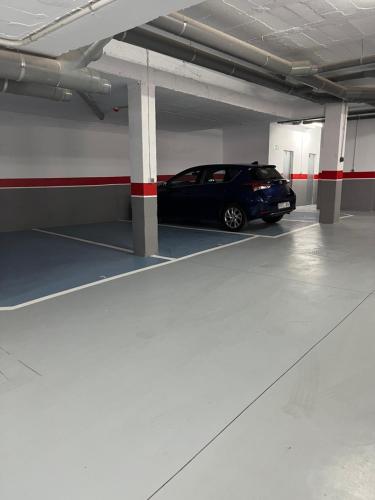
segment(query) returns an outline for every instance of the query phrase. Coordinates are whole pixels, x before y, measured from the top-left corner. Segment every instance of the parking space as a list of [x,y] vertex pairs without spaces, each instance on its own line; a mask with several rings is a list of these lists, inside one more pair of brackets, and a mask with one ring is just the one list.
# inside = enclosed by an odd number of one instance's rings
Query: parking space
[[2,273],[0,283],[0,308],[12,307],[69,290],[110,279],[114,276],[128,273],[165,262],[156,258],[143,258],[102,247],[33,231],[21,231],[23,232],[0,233],[0,257],[2,264]]
[[[245,235],[218,231],[202,230],[198,228],[187,231],[188,227],[180,226],[159,225],[159,255],[165,258],[180,258],[192,254],[242,240],[249,235]],[[46,231],[54,233],[56,235],[64,236],[93,243],[98,243],[119,249],[131,251],[133,247],[132,232],[132,223],[128,221],[113,222],[70,226],[53,228],[48,228]]]
[[318,212],[309,207],[294,212],[296,219],[290,220],[286,217],[279,223],[271,225],[260,221],[253,221],[240,233],[229,233],[214,227],[196,227],[159,224],[159,254],[148,258],[136,257],[132,252],[132,225],[130,221],[123,221],[69,226],[5,233],[0,233],[0,257],[4,265],[4,270],[0,284],[0,309],[14,308],[50,297],[97,284],[179,259],[189,257],[246,241],[257,237],[274,239],[307,229],[317,224],[316,219]]

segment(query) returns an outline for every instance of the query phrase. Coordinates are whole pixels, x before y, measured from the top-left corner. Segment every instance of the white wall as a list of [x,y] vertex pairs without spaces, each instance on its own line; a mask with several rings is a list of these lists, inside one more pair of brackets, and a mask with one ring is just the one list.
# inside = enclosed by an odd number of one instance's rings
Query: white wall
[[362,120],[350,121],[348,122],[344,169],[346,171],[375,171],[375,120],[371,119],[367,120]]
[[0,178],[68,177],[121,176],[128,174],[127,143],[126,127],[100,122],[81,121],[9,112],[0,112]]
[[223,158],[224,162],[246,163],[250,163],[257,160],[261,163],[268,163],[269,139],[269,122],[261,122],[255,122],[252,125],[225,127],[223,131]]
[[196,165],[202,165],[212,163],[219,163],[223,161],[222,146],[223,134],[221,130],[213,129],[214,130],[183,132],[176,133],[167,131],[159,130],[157,134],[158,173],[158,175],[169,175],[174,174],[186,168],[192,167]]
[[311,128],[304,126],[272,123],[270,129],[269,156],[269,162],[277,166],[281,173],[283,169],[283,156],[285,150],[294,152],[293,174],[307,174],[308,170],[308,158],[310,153],[317,155],[316,158],[315,171],[316,175],[319,171],[320,146],[321,136],[321,128]]
[[[128,127],[120,123],[113,123],[94,121],[83,113],[82,119],[58,118],[25,113],[2,111],[0,115],[0,178],[17,178],[126,176],[130,174],[128,154]],[[186,132],[174,132],[158,130],[157,135],[158,163],[158,175],[170,175],[194,165],[222,161],[222,132],[217,130]]]

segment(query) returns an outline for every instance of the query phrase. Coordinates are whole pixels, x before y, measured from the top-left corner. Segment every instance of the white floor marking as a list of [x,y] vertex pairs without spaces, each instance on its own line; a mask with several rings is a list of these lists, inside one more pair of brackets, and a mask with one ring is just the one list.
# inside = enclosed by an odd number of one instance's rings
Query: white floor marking
[[176,260],[176,258],[168,257],[156,254],[155,254],[150,257],[157,258],[165,260],[172,261]]
[[299,222],[304,223],[315,222],[318,220],[316,219],[292,219],[286,218],[288,219],[284,219],[283,222]]
[[320,223],[313,223],[300,228],[299,228],[271,237],[275,239],[289,235],[293,233],[294,233],[306,230],[320,225]]
[[240,244],[258,238],[258,236],[254,236],[243,239],[233,242],[208,249],[185,256],[146,267],[124,273],[103,279],[58,292],[23,303],[14,306],[0,307],[0,311],[14,311],[20,309],[39,303],[76,292],[82,290],[120,279],[129,276],[150,270],[169,265],[207,253],[213,252],[228,247]]
[[133,250],[108,244],[98,242],[81,238],[75,237],[72,236],[46,230],[38,229],[33,229],[34,232],[38,232],[59,237],[63,238],[77,241],[93,245],[107,248],[127,253],[128,254],[134,254]]
[[[12,311],[62,296],[81,290],[92,287],[149,270],[168,265],[195,257],[200,255],[243,243],[258,238],[266,238],[277,239],[288,235],[294,233],[306,230],[320,225],[320,223],[314,223],[275,236],[261,235],[255,235],[251,233],[232,233],[234,234],[251,235],[247,238],[244,238],[237,241],[215,247],[174,259],[169,257],[159,256],[156,255],[152,257],[166,260],[164,262],[125,273],[69,289],[26,302],[15,306],[4,307],[0,307],[0,311]],[[133,251],[100,243],[93,242],[89,240],[85,240],[35,228],[34,231],[45,233],[96,245],[115,249],[130,253],[133,253]],[[348,214],[340,217],[343,218],[354,217]],[[208,230],[211,231],[229,233],[225,231]],[[199,228],[199,230],[206,231],[203,229]],[[179,225],[174,227],[180,228]]]
[[199,227],[183,226],[167,224],[162,223],[164,224],[159,224],[159,226],[179,229],[183,229],[190,230],[207,232],[222,233],[229,235],[252,235],[257,236],[253,233],[232,232],[218,229],[204,228]]

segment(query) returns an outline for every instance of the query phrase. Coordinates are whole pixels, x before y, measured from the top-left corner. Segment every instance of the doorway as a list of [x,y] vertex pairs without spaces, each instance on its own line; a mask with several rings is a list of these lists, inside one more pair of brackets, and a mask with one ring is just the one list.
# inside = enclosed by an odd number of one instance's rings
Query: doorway
[[306,203],[309,204],[313,204],[313,196],[314,180],[314,176],[316,161],[316,154],[310,153],[309,152],[308,163],[307,185],[306,188]]
[[284,150],[283,163],[283,177],[291,181],[292,177],[293,169],[294,151]]

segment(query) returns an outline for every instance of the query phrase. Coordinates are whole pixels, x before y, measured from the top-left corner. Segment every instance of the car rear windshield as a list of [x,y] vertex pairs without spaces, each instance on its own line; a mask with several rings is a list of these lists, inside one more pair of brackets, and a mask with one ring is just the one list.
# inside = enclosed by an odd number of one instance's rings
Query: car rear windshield
[[258,180],[265,180],[282,179],[282,178],[281,174],[277,171],[275,167],[269,166],[261,166],[263,167],[258,167],[251,169],[251,173],[254,178]]

